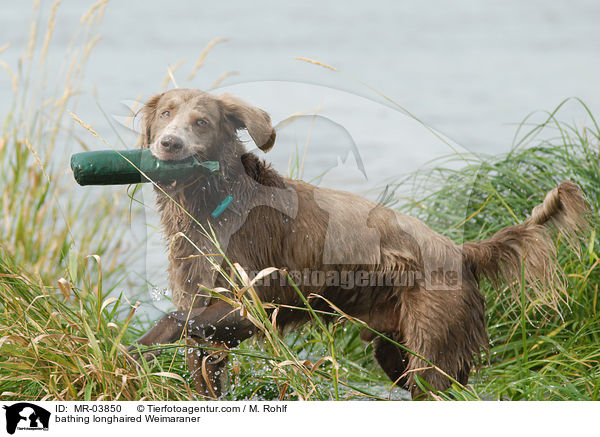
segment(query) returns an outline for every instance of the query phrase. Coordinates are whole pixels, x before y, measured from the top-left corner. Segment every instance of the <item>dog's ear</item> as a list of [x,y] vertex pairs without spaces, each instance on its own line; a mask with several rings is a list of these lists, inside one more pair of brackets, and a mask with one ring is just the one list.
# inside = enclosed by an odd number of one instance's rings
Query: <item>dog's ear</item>
[[272,126],[270,117],[265,111],[249,105],[243,101],[227,94],[224,94],[219,97],[224,116],[231,121],[236,129],[246,128],[256,145],[263,151],[267,152],[273,147],[276,137],[276,133]]
[[142,127],[141,125],[142,133],[142,148],[148,148],[151,141],[152,134],[151,130],[151,126],[156,118],[156,114],[158,103],[163,94],[157,94],[152,97],[146,102],[144,106],[141,110],[142,120]]

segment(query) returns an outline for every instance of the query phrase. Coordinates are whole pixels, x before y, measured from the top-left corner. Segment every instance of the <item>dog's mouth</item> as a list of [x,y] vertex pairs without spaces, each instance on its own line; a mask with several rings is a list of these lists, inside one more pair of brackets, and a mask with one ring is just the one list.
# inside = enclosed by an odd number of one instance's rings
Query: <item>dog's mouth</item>
[[156,151],[151,149],[153,156],[159,160],[172,163],[177,163],[195,159],[199,162],[209,161],[213,161],[216,159],[211,159],[205,151],[190,151],[186,153],[182,152],[176,153],[178,152],[173,153],[162,151]]
[[[165,167],[171,167],[168,174],[163,175],[163,179],[155,180],[156,185],[162,190],[171,194],[180,189],[188,186],[192,183],[197,182],[208,177],[213,173],[218,172],[220,165],[219,161],[208,159],[206,153],[198,152],[181,157],[177,157],[153,154],[158,160],[167,164]],[[180,170],[173,174],[173,164]]]
[[152,153],[158,160],[168,162],[174,163],[188,160],[195,155],[192,153],[185,154],[181,153],[175,153],[161,152],[157,153],[153,151]]

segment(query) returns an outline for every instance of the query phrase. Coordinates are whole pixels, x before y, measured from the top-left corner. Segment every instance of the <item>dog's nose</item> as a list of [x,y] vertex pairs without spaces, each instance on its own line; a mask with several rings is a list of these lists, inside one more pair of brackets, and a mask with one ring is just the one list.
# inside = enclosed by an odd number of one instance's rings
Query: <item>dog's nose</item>
[[183,147],[183,141],[181,138],[171,135],[166,135],[161,141],[161,145],[164,150],[171,152],[175,152],[181,150]]

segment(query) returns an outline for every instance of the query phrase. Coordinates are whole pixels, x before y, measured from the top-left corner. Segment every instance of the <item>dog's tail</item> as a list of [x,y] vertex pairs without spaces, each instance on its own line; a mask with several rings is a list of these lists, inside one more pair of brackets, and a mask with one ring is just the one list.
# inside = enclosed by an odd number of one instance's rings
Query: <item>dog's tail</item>
[[470,269],[478,280],[484,276],[496,283],[507,281],[513,291],[517,291],[523,278],[526,286],[532,290],[534,295],[540,302],[555,306],[564,291],[564,276],[557,262],[555,245],[549,233],[551,228],[558,230],[570,244],[574,244],[576,236],[588,228],[589,209],[581,189],[575,184],[566,180],[547,194],[542,204],[535,207],[530,217],[520,224],[504,228],[490,238],[477,242],[468,242],[463,245],[463,254],[466,268]]

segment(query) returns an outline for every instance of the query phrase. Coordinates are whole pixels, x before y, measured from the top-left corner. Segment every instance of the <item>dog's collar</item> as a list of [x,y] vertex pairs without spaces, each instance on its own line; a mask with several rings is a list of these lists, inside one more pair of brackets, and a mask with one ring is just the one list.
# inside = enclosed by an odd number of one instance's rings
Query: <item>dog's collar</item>
[[[221,170],[218,174],[218,180],[222,180],[224,182],[225,188],[227,194],[211,213],[211,216],[216,219],[222,214],[223,214],[231,204],[233,200],[233,196],[230,194],[231,192],[228,186],[229,178],[225,176],[225,166],[219,166],[220,171]],[[218,188],[218,183],[215,187],[215,191],[217,194],[220,190]]]
[[211,215],[214,219],[220,216],[229,206],[233,200],[233,198],[231,195],[227,195],[221,202],[212,212]]

